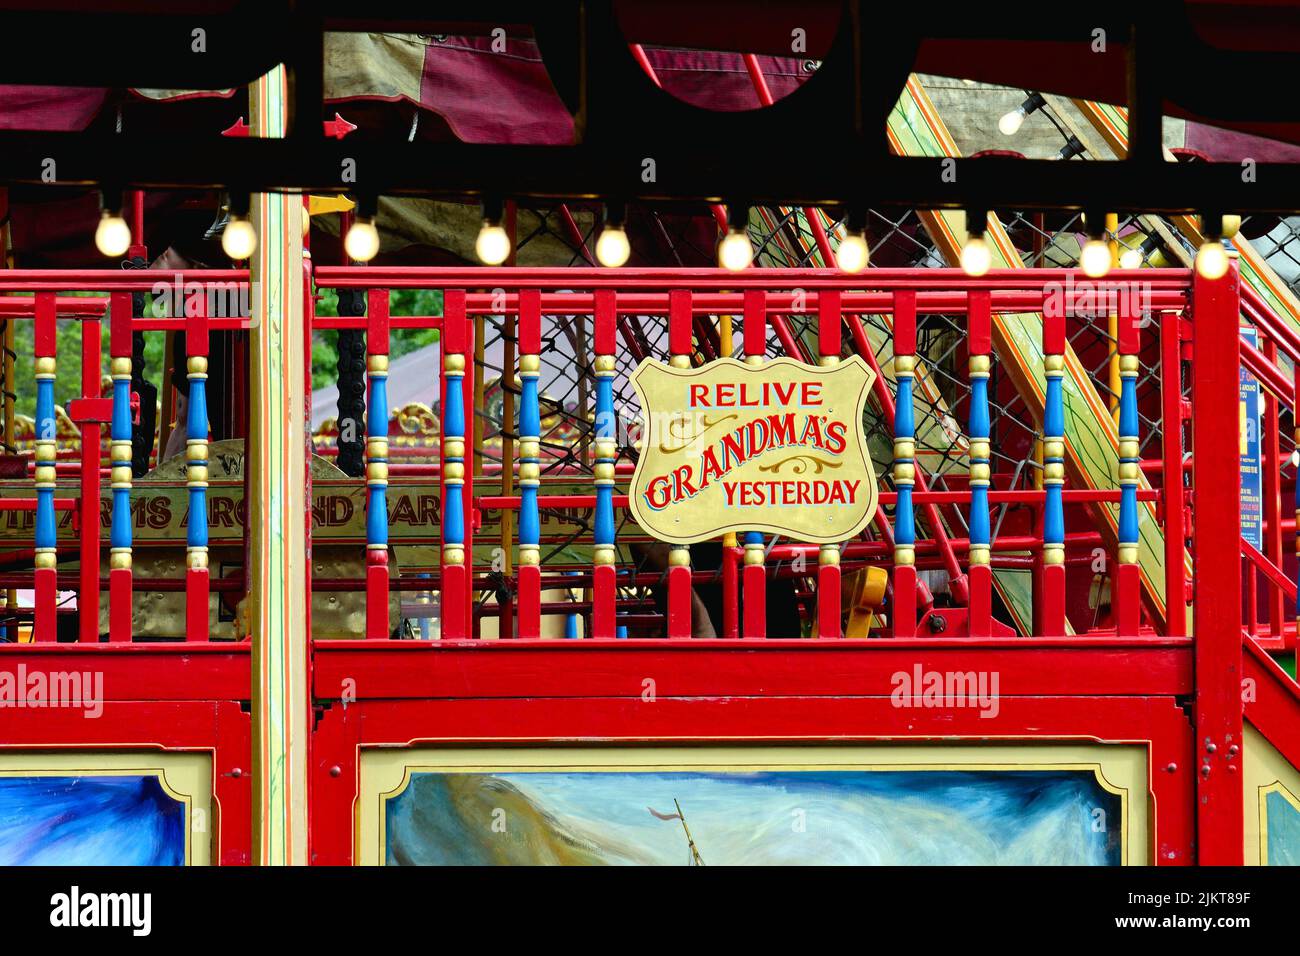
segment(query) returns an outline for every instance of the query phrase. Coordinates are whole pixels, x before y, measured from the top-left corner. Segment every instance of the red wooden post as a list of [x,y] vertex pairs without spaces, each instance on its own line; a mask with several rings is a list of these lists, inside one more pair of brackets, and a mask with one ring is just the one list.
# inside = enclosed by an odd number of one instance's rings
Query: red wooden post
[[[742,636],[746,638],[766,638],[766,592],[765,545],[762,534],[757,532],[746,532],[744,536],[744,565],[742,573],[743,605]],[[760,289],[749,289],[744,292],[743,343],[746,365],[760,367],[765,361],[767,337],[767,293]]]
[[594,520],[594,562],[593,573],[592,638],[613,638],[617,636],[616,613],[616,557],[613,500],[617,446],[613,397],[613,380],[616,373],[616,299],[614,290],[602,289],[594,293],[594,371],[597,381],[595,462],[594,471],[597,499]]
[[990,459],[990,428],[988,387],[991,364],[991,294],[987,289],[968,293],[968,365],[971,387],[969,430],[970,486],[971,490],[968,616],[968,631],[971,636],[984,637],[991,635],[992,609],[991,542],[988,493],[991,478]]
[[466,523],[462,496],[466,471],[465,464],[466,439],[468,435],[463,386],[467,366],[466,353],[468,335],[464,291],[456,289],[445,292],[442,343],[443,436],[441,444],[442,466],[441,484],[442,488],[442,635],[444,639],[463,639],[470,636],[471,618],[466,561]]
[[[1263,425],[1260,430],[1263,477],[1263,518],[1266,537],[1262,549],[1277,569],[1284,567],[1281,521],[1281,471],[1284,465],[1280,450],[1280,401],[1270,390],[1265,389],[1262,396],[1264,403]],[[1285,594],[1279,587],[1269,587],[1269,629],[1271,637],[1282,638],[1285,626]],[[1266,344],[1265,353],[1271,364],[1278,364],[1278,350],[1276,342],[1269,338]]]
[[387,639],[392,631],[389,616],[389,586],[387,493],[389,448],[388,437],[389,418],[387,388],[390,342],[389,292],[384,289],[372,289],[369,293],[367,307],[367,370],[369,382],[367,409],[367,494],[366,637],[370,639]]
[[190,503],[188,517],[186,591],[186,640],[205,641],[209,638],[210,617],[209,608],[210,581],[207,514],[208,460],[208,422],[206,385],[208,374],[209,339],[206,304],[200,300],[187,309],[186,328],[187,366],[190,392],[187,407],[187,481]]
[[1243,862],[1243,791],[1241,750],[1243,742],[1242,668],[1239,469],[1239,323],[1238,272],[1234,265],[1224,277],[1213,281],[1196,276],[1193,287],[1193,487],[1214,504],[1198,508],[1193,532],[1196,588],[1194,600],[1196,756],[1198,864],[1240,866]]
[[113,523],[111,531],[109,619],[109,636],[111,642],[129,642],[132,638],[133,573],[132,566],[130,499],[133,454],[130,424],[130,385],[133,349],[132,328],[132,294],[128,292],[113,292],[110,299],[110,363],[114,392],[113,423],[111,431],[111,476],[114,498]]
[[57,527],[54,503],[54,492],[56,484],[57,436],[53,389],[57,366],[56,351],[57,345],[56,299],[54,293],[38,292],[36,296],[34,324],[35,375],[37,392],[35,451],[35,483],[37,502],[35,537],[34,606],[33,639],[40,642],[57,640]]
[[[670,548],[668,572],[667,633],[668,638],[689,638],[692,634],[692,584],[689,546],[674,545]],[[692,365],[692,293],[688,290],[672,290],[669,294],[669,334],[670,366],[689,369]]]
[[1181,382],[1182,320],[1178,313],[1161,313],[1159,319],[1161,359],[1161,391],[1163,481],[1162,485],[1166,614],[1166,635],[1171,636],[1187,636],[1187,584],[1185,558],[1186,540],[1183,451],[1184,411]]
[[[822,638],[838,638],[842,636],[841,619],[842,598],[841,590],[840,545],[836,543],[825,543],[819,548],[817,637]],[[818,336],[819,362],[822,367],[831,368],[839,364],[842,350],[841,333],[842,320],[841,305],[841,293],[837,290],[822,289],[818,295]]]
[[537,499],[540,482],[540,415],[538,403],[541,339],[540,290],[522,290],[518,297],[519,364],[521,387],[519,410],[519,456],[518,471],[521,502],[518,529],[519,548],[517,596],[518,630],[519,638],[539,638],[541,633],[540,560],[540,532]]

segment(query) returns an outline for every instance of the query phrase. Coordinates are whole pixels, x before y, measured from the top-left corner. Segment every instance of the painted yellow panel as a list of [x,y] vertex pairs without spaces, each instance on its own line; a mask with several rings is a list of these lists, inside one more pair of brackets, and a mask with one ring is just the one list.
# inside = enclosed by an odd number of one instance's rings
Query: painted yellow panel
[[670,864],[865,863],[1102,863],[1140,865],[1150,861],[1147,751],[1138,746],[1067,742],[1051,743],[943,744],[575,748],[375,749],[362,752],[355,838],[357,862],[364,865],[426,863]]
[[639,527],[663,541],[685,544],[706,540],[727,532],[753,531],[784,535],[803,541],[827,543],[850,539],[863,529],[875,514],[878,491],[861,424],[864,405],[875,376],[860,356],[855,356],[832,367],[818,368],[783,357],[757,368],[726,357],[696,368],[675,368],[647,358],[631,377],[641,403],[646,432],[630,491],[630,508]]
[[1244,860],[1247,865],[1294,865],[1300,862],[1300,771],[1293,767],[1251,724],[1246,724],[1244,730],[1243,772],[1244,798]]
[[181,752],[106,752],[61,750],[48,752],[0,752],[0,817],[11,821],[0,844],[0,861],[5,865],[37,864],[58,865],[133,865],[153,863],[207,865],[211,862],[216,831],[212,802],[212,763],[209,754]]

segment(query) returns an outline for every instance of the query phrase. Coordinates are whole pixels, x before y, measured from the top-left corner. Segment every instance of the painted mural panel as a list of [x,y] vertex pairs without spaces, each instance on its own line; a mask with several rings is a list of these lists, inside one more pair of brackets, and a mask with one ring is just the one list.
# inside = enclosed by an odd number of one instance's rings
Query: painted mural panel
[[174,866],[208,862],[210,853],[209,818],[210,764],[206,757],[191,754],[151,755],[146,759],[120,754],[0,754],[0,866],[41,865],[70,866]]
[[704,752],[667,748],[609,751],[383,752],[363,758],[363,799],[359,821],[359,861],[392,865],[801,865],[1117,865],[1145,860],[1145,762],[1131,747],[979,747],[732,748]]
[[1290,866],[1300,864],[1300,773],[1252,726],[1248,724],[1244,728],[1243,773],[1245,821],[1244,861],[1249,865]]

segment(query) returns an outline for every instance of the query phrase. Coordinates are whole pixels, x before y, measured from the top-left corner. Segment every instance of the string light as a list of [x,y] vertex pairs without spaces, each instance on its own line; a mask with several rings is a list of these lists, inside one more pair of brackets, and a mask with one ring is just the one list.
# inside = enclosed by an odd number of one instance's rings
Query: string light
[[1082,247],[1079,260],[1080,269],[1090,278],[1102,278],[1109,272],[1112,266],[1112,254],[1106,238],[1105,223],[1105,213],[1093,210],[1090,215],[1085,215],[1084,222],[1089,237]]
[[625,226],[626,211],[622,203],[606,203],[602,229],[596,243],[595,251],[598,262],[603,266],[613,268],[622,267],[630,258],[630,245]]
[[356,214],[344,240],[345,251],[350,259],[360,262],[368,262],[377,255],[380,247],[380,237],[375,223],[378,201],[377,197],[364,195],[357,198]]
[[511,240],[503,225],[504,213],[504,204],[500,198],[490,197],[483,200],[483,222],[475,244],[476,255],[483,264],[491,266],[499,266],[509,258],[511,251]]
[[980,277],[988,272],[992,263],[992,255],[985,238],[987,214],[984,210],[968,211],[966,216],[968,236],[960,254],[960,266],[966,274],[973,277]]
[[728,231],[719,243],[717,251],[719,265],[730,271],[742,271],[753,263],[754,251],[748,235],[749,208],[746,204],[732,202],[727,206]]
[[1216,280],[1222,278],[1228,272],[1230,261],[1222,240],[1223,234],[1223,217],[1214,215],[1202,215],[1201,220],[1203,240],[1196,254],[1194,263],[1197,274],[1206,280]]
[[121,213],[121,191],[105,189],[101,194],[101,217],[95,232],[94,239],[96,247],[102,255],[112,258],[123,256],[130,247],[132,238],[130,228]]
[[1040,93],[1034,92],[1017,108],[1003,115],[998,122],[998,126],[1001,133],[1006,136],[1012,136],[1018,133],[1028,115],[1046,105],[1044,99]]
[[257,235],[249,218],[250,198],[248,194],[231,192],[229,208],[229,217],[222,233],[222,249],[231,260],[236,262],[248,260],[257,249]]
[[836,250],[836,262],[841,271],[851,274],[861,272],[869,264],[869,250],[865,227],[865,216],[861,210],[849,210],[845,223],[845,233]]

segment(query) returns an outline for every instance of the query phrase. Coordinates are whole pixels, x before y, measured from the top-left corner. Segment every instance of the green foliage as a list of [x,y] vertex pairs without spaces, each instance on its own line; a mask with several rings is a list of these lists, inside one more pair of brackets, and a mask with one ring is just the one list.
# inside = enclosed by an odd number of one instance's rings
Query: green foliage
[[[322,388],[335,383],[337,374],[337,331],[317,331],[313,333],[312,354],[312,388]],[[390,315],[441,315],[443,304],[442,290],[398,289],[390,293]],[[396,358],[437,342],[440,334],[434,329],[395,329],[390,332],[391,359]],[[333,290],[320,290],[315,313],[322,316],[337,316],[337,298]]]

